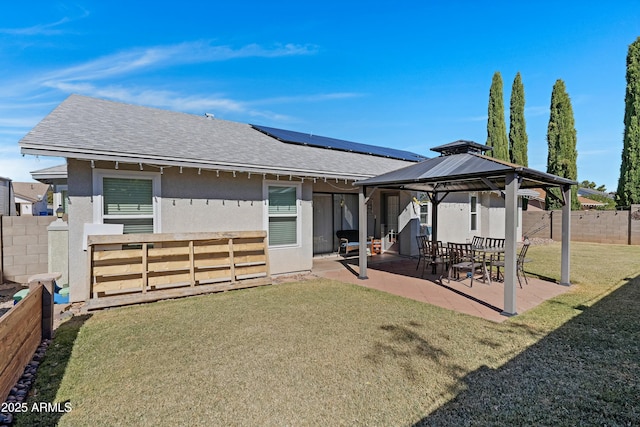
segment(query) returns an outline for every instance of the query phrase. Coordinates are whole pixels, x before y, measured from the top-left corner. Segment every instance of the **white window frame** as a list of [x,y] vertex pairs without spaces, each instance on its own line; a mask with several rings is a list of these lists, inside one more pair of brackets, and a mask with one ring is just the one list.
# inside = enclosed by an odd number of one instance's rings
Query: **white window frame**
[[[430,203],[427,201],[420,201],[419,204],[419,214],[418,212],[420,225],[425,226],[429,226],[430,224]],[[426,215],[426,221],[423,222],[422,219],[423,215]],[[427,211],[423,213],[423,207]]]
[[[480,215],[480,211],[479,206],[480,199],[477,193],[469,193],[469,230],[472,232],[477,232],[479,228]],[[475,207],[475,211],[472,211],[472,205],[473,207],[472,200],[474,197],[476,200]],[[473,227],[473,218],[475,215],[475,230]]]
[[268,234],[269,226],[269,221],[270,217],[290,217],[295,216],[290,214],[272,215],[269,214],[269,187],[296,187],[296,244],[278,245],[269,245],[269,248],[273,249],[288,248],[297,248],[302,247],[301,236],[302,235],[301,230],[302,217],[301,212],[301,204],[302,184],[294,182],[286,182],[269,180],[265,180],[263,183],[263,197],[264,201],[263,220],[264,229]]
[[[103,178],[138,179],[149,179],[152,181],[153,233],[161,233],[160,207],[161,205],[161,173],[149,172],[121,171],[117,170],[93,169],[93,219],[95,224],[103,224],[105,218],[104,213]],[[107,216],[107,219],[117,219],[117,216]],[[134,218],[136,217],[128,214],[127,218]],[[139,218],[149,218],[146,215]]]

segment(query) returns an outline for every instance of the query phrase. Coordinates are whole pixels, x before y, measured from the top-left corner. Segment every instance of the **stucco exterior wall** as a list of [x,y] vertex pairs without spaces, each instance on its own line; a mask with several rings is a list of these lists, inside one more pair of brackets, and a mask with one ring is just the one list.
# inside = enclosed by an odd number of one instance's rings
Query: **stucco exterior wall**
[[69,289],[70,301],[74,302],[87,300],[89,296],[89,286],[87,274],[87,255],[83,248],[83,224],[88,223],[93,223],[92,182],[92,171],[90,162],[68,159],[68,214],[69,236]]
[[[475,236],[505,238],[505,215],[504,200],[497,194],[490,192],[483,193],[477,193],[479,206],[478,230],[474,231],[470,230],[470,212],[469,193],[457,193],[449,194],[439,206],[438,215],[438,239],[447,242],[459,242],[463,243]],[[521,241],[522,231],[522,211],[518,208],[518,223],[517,238]]]
[[[191,169],[165,168],[160,178],[160,196],[157,201],[159,208],[159,226],[156,231],[164,233],[263,230],[267,229],[265,182],[295,184],[301,181],[283,179],[279,181],[266,179],[261,175],[238,174],[234,177],[229,173]],[[82,248],[82,243],[84,223],[94,223],[93,189],[92,178],[93,172],[105,168],[113,168],[113,164],[95,163],[95,169],[87,162],[70,160],[68,165],[69,175],[69,201],[70,293],[72,301],[83,301],[89,298],[86,253]],[[312,204],[313,182],[307,181],[300,184],[300,239],[297,246],[278,248],[270,248],[269,252],[272,274],[277,274],[311,270],[312,266],[313,238],[313,217]],[[119,171],[139,171],[136,165],[119,165]]]
[[419,225],[419,206],[413,202],[414,193],[400,192],[400,212],[398,224],[399,224],[399,250],[400,254],[412,256],[418,254],[418,249],[415,237],[419,234],[420,223]]
[[222,173],[217,177],[215,172],[203,171],[199,175],[197,169],[185,169],[181,175],[178,168],[165,169],[161,179],[161,233],[184,232],[209,232],[247,230],[263,230],[262,214],[264,210],[263,201],[262,175],[256,175],[248,179],[246,174],[234,178],[230,173]]
[[[469,200],[468,193],[451,193],[438,205],[438,222],[437,239],[445,242],[464,242],[470,238]],[[484,216],[481,211],[479,220],[481,222]]]

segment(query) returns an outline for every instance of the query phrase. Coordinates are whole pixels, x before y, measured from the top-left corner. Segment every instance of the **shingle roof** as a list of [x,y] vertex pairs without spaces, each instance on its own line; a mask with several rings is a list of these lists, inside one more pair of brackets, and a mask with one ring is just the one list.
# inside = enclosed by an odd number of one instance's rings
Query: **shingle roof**
[[47,184],[61,184],[66,183],[67,177],[67,164],[59,165],[30,172],[33,179]]
[[109,160],[134,163],[145,162],[160,165],[177,165],[248,172],[293,174],[355,179],[369,177],[406,166],[411,162],[361,154],[284,143],[253,129],[250,125],[200,116],[108,101],[72,94],[29,132],[19,143],[23,153],[46,155],[83,159]]
[[31,202],[36,202],[41,200],[45,197],[47,192],[49,189],[49,185],[47,184],[31,182],[12,182],[14,196],[27,200]]
[[66,175],[67,173],[67,165],[65,164],[60,164],[62,165],[58,165],[29,172],[33,175],[35,174],[38,175]]

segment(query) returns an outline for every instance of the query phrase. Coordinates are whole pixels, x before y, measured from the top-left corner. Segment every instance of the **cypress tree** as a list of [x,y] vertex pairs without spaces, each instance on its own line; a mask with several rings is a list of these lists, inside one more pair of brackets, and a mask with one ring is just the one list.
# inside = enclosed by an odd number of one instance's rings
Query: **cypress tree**
[[495,72],[492,81],[489,97],[488,113],[487,134],[487,140],[486,145],[494,148],[490,155],[495,158],[509,162],[509,154],[508,143],[505,120],[503,96],[503,85],[500,72]]
[[[559,176],[577,181],[577,137],[572,107],[564,82],[559,79],[554,85],[551,98],[550,115],[547,137],[548,149],[547,172]],[[561,203],[547,194],[546,201],[546,210],[561,208]],[[572,189],[571,205],[572,209],[580,209],[580,204],[577,197],[577,184]],[[549,190],[561,198],[560,189],[554,188]]]
[[513,81],[510,103],[510,118],[509,141],[510,162],[524,166],[528,166],[528,157],[527,153],[528,139],[524,114],[525,98],[523,85],[519,71]]
[[625,108],[622,159],[616,197],[617,206],[624,207],[634,204],[640,203],[640,36],[629,47],[627,58]]

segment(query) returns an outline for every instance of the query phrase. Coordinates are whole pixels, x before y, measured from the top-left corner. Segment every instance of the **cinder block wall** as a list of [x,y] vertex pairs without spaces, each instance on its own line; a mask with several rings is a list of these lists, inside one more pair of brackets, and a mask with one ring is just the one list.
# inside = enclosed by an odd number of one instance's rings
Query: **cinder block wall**
[[522,229],[523,237],[550,239],[551,237],[551,219],[552,211],[545,211],[534,210],[530,211],[522,211]]
[[[616,244],[628,244],[629,240],[629,211],[577,211],[572,213],[571,222],[571,240],[585,242]],[[560,240],[561,232],[561,213],[554,214],[553,223],[553,230],[554,240]]]
[[[600,211],[596,210],[586,211],[571,211],[571,240],[584,242],[618,244],[629,244],[636,245],[640,244],[640,205],[633,205],[631,211]],[[531,238],[550,238],[557,241],[561,240],[562,215],[561,211],[523,211],[523,234]]]
[[26,284],[30,275],[48,272],[48,235],[47,228],[52,221],[56,220],[56,216],[4,216],[0,218],[2,229],[3,276],[5,280]]

